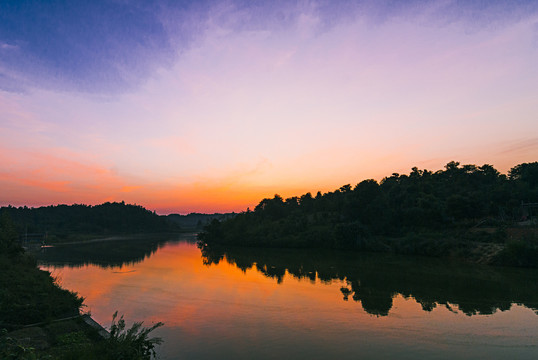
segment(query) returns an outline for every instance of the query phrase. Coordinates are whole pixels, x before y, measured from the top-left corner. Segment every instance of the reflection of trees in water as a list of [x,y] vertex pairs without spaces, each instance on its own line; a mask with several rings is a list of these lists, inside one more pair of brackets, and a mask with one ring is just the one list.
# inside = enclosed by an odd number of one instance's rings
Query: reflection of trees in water
[[[36,255],[40,263],[47,265],[52,265],[74,267],[82,267],[88,265],[96,265],[105,268],[129,265],[133,265],[140,262],[149,257],[166,244],[170,242],[179,241],[169,236],[154,236],[148,237],[147,235],[142,237],[136,237],[119,240],[100,241],[63,245],[47,248],[43,248],[41,252]],[[187,241],[183,237],[181,241]]]
[[287,273],[294,278],[330,283],[335,280],[346,282],[341,289],[343,299],[360,302],[365,311],[372,315],[387,316],[393,305],[393,298],[399,294],[407,298],[414,298],[421,306],[424,311],[431,311],[438,306],[444,306],[450,311],[463,313],[469,316],[480,314],[492,314],[499,310],[507,310],[515,303],[523,305],[538,313],[538,269],[525,269],[503,268],[465,264],[444,259],[408,257],[385,254],[375,254],[319,250],[259,249],[253,248],[202,248],[202,257],[205,265],[218,264],[222,259],[244,271],[255,266],[260,273],[281,283]]

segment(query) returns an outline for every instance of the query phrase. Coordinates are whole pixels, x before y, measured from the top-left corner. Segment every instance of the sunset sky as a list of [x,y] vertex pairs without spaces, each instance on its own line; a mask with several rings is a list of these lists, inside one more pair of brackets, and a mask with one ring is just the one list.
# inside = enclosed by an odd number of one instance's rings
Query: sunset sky
[[328,191],[369,178],[380,180],[394,172],[408,173],[413,166],[436,171],[452,160],[480,165],[488,163],[504,173],[518,163],[538,161],[538,1],[165,1],[6,1],[0,4],[0,205],[29,206],[117,201],[140,204],[161,214],[173,213],[241,211],[276,193],[286,197],[319,190]]

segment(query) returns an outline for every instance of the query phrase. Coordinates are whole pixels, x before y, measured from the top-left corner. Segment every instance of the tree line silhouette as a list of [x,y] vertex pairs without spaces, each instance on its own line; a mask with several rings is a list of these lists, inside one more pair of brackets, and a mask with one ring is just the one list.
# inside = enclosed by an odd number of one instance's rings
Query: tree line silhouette
[[149,232],[160,232],[177,230],[178,227],[163,217],[139,205],[126,204],[122,202],[108,202],[95,206],[79,204],[69,205],[60,205],[34,208],[9,206],[1,208],[0,211],[8,213],[16,227],[16,231],[22,236],[26,234],[39,233],[47,234],[48,238],[52,240],[79,236],[83,234],[101,235],[116,234],[127,234]]
[[439,256],[449,253],[472,258],[477,241],[495,244],[484,249],[495,255],[482,261],[494,263],[536,267],[538,263],[538,247],[536,243],[536,235],[525,238],[512,239],[508,228],[516,222],[530,220],[520,204],[538,202],[538,162],[520,164],[512,168],[505,176],[490,165],[465,165],[452,161],[442,170],[434,172],[414,167],[408,175],[394,173],[379,182],[372,179],[364,180],[353,187],[347,184],[334,191],[323,194],[319,192],[314,196],[310,193],[285,199],[278,195],[262,200],[253,211],[249,209],[228,220],[211,222],[198,237],[202,244],[223,244],[249,246],[282,247],[314,247],[382,251]]

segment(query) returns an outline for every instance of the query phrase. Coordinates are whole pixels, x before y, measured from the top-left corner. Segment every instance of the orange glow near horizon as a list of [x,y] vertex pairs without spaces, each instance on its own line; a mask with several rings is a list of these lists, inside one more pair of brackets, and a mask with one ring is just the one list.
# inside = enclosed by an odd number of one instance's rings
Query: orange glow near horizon
[[[286,179],[275,179],[274,185],[269,184],[261,186],[254,183],[242,183],[239,178],[226,181],[215,181],[209,180],[177,185],[170,184],[146,183],[139,179],[131,182],[112,172],[99,167],[92,168],[75,163],[67,164],[55,159],[51,165],[46,163],[39,169],[24,171],[17,174],[0,171],[0,184],[5,191],[0,201],[0,206],[28,206],[33,207],[64,204],[82,204],[95,205],[105,202],[122,202],[141,205],[162,215],[173,213],[187,214],[193,212],[205,213],[224,212],[239,212],[254,208],[263,198],[272,198],[276,193],[285,198],[304,194],[310,191],[314,196],[317,191],[325,192],[333,191],[346,184],[354,185],[363,180],[373,178],[378,181],[394,172],[402,174],[409,173],[410,168],[401,167],[385,173],[381,169],[369,172],[375,175],[370,177],[361,175],[341,177],[342,181],[326,179],[324,183],[317,184],[307,180],[313,177],[308,175],[302,187],[299,181],[285,186]],[[443,166],[431,167],[432,164],[447,163],[438,159],[417,163],[418,168],[436,171]],[[514,164],[505,159],[497,169],[506,174]],[[47,166],[52,166],[55,170],[47,170]],[[60,180],[67,177],[69,180]]]
[[[450,161],[476,165],[489,164],[504,173],[517,164],[538,161],[538,80],[536,30],[538,7],[490,2],[436,2],[396,7],[373,1],[328,6],[315,1],[257,5],[231,0],[227,6],[216,4],[179,10],[173,5],[160,4],[139,14],[145,21],[133,21],[137,17],[121,17],[127,24],[109,21],[119,33],[106,33],[117,48],[101,47],[101,41],[89,41],[104,28],[98,15],[85,34],[79,28],[55,34],[56,47],[43,51],[42,26],[35,24],[31,7],[19,13],[7,11],[5,16],[17,18],[13,23],[26,23],[34,33],[13,31],[13,39],[0,38],[0,205],[29,206],[82,203],[94,205],[108,201],[135,203],[162,214],[173,213],[242,211],[277,193],[285,197],[329,191],[367,179],[379,180],[394,173],[406,174],[413,167],[437,171]],[[75,24],[65,23],[62,16],[42,16],[47,29],[64,29]],[[93,4],[81,11],[60,8],[77,16],[94,11],[104,16],[101,7]],[[123,10],[135,15],[140,9],[127,2]],[[140,31],[141,36],[124,38],[123,30]],[[184,23],[177,19],[178,11],[190,20]],[[6,32],[12,33],[11,22],[5,20]]]

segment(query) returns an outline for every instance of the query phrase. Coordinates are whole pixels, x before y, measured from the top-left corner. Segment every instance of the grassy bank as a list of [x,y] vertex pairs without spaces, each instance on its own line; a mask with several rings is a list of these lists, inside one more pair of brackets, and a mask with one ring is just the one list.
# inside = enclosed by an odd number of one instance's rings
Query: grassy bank
[[160,343],[160,338],[149,338],[150,331],[163,324],[159,323],[149,328],[144,328],[141,323],[135,323],[130,329],[126,329],[124,319],[114,317],[110,330],[110,335],[106,338],[100,335],[98,329],[88,324],[80,314],[84,299],[77,294],[61,288],[48,272],[38,269],[34,258],[23,252],[17,241],[18,236],[8,216],[0,213],[0,359],[150,359],[154,354],[155,346]]
[[59,287],[49,273],[38,269],[33,258],[23,253],[10,256],[0,255],[0,359],[150,359],[154,353],[155,346],[160,343],[160,339],[148,337],[151,331],[162,324],[159,323],[149,328],[144,328],[141,323],[135,323],[132,328],[126,330],[123,318],[114,318],[109,337],[105,338],[99,334],[97,329],[89,325],[80,314],[80,309],[83,305],[83,299],[75,293]]
[[77,316],[84,300],[76,294],[60,288],[48,272],[37,269],[35,260],[26,254],[19,254],[10,257],[3,253],[0,257],[0,328],[5,328],[9,330],[22,326],[48,321],[59,318]]

